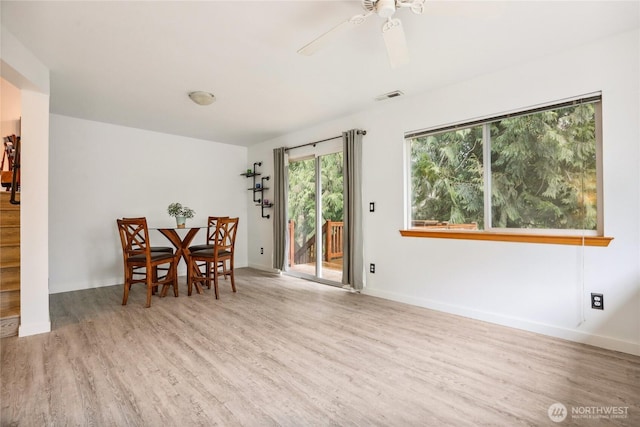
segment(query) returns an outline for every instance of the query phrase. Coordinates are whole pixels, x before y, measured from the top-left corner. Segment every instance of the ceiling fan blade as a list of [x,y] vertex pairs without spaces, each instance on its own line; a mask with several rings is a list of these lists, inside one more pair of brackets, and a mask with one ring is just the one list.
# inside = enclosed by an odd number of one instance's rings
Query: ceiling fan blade
[[383,36],[386,46],[391,67],[394,68],[398,67],[409,62],[409,55],[402,23],[399,19],[389,19],[383,26]]
[[297,51],[300,54],[308,56],[312,55],[329,43],[345,30],[363,23],[373,12],[369,12],[361,15],[356,15],[347,20],[342,22],[318,37]]

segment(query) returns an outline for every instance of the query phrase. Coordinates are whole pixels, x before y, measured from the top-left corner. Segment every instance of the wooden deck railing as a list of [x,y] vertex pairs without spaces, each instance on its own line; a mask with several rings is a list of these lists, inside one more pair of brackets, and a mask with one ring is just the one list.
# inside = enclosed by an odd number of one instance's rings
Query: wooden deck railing
[[328,221],[323,226],[323,233],[325,236],[325,257],[324,261],[329,261],[343,257],[343,234],[344,222]]
[[[325,246],[323,249],[323,255],[324,261],[329,261],[343,257],[343,233],[344,223],[335,221],[326,221],[322,227],[322,235],[324,238]],[[299,248],[295,249],[295,223],[289,220],[289,265],[313,263],[316,259],[316,236],[315,234],[302,244]]]

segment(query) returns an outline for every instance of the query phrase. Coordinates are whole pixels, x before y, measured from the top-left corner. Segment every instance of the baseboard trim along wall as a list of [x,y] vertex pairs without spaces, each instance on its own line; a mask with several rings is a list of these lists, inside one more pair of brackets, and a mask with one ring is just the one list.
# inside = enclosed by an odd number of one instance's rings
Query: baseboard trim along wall
[[20,324],[18,331],[19,337],[23,337],[45,333],[51,332],[51,322],[43,322],[39,323]]
[[476,310],[464,307],[441,303],[436,301],[408,296],[401,294],[365,288],[362,293],[368,295],[430,309],[514,328],[524,330],[571,341],[595,346],[607,349],[640,356],[640,343],[635,343],[608,337],[531,321],[523,319]]
[[281,270],[261,265],[253,264],[249,264],[248,267],[254,269],[267,272],[274,274],[281,274]]

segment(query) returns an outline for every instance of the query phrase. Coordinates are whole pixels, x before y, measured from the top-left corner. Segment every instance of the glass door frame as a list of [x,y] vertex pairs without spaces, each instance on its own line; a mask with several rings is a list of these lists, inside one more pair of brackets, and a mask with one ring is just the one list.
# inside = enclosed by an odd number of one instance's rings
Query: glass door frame
[[[337,287],[343,287],[342,281],[334,281],[321,277],[323,273],[323,247],[324,243],[322,237],[323,216],[322,205],[322,179],[321,160],[322,156],[343,152],[343,142],[341,138],[334,141],[327,141],[322,144],[302,147],[291,150],[287,153],[286,162],[287,169],[291,162],[314,159],[315,187],[315,231],[316,235],[315,254],[315,275],[305,273],[293,270],[287,263],[284,273],[292,276],[310,280]],[[289,202],[287,190],[287,212]],[[287,188],[289,185],[289,178],[287,178]],[[290,246],[295,242],[289,242]],[[290,152],[294,150],[294,155]]]

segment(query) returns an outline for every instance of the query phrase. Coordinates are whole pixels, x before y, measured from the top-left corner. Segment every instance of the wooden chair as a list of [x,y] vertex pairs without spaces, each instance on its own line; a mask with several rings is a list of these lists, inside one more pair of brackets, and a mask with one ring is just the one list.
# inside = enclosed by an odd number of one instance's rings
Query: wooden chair
[[[150,248],[151,252],[161,252],[174,254],[174,249],[171,247],[165,246],[151,246]],[[154,275],[152,280],[157,283],[158,271],[165,271],[169,270],[169,266],[158,266],[153,269],[153,273]],[[146,220],[146,217],[138,217],[134,218],[122,218],[125,219],[136,219],[138,220],[142,219]],[[138,267],[134,267],[134,270],[143,270],[146,267],[140,266]],[[154,286],[152,294],[155,294],[157,290],[157,286]]]
[[[144,283],[147,288],[147,294],[146,307],[150,307],[152,294],[158,286],[162,284],[161,298],[166,295],[169,286],[173,286],[174,296],[178,297],[177,261],[173,252],[152,252],[149,243],[147,223],[145,218],[132,218],[130,219],[118,219],[117,221],[122,247],[124,270],[124,292],[122,305],[126,305],[128,298],[129,291],[134,283]],[[164,275],[158,278],[158,266],[168,265],[168,269],[163,270]]]
[[212,247],[190,252],[188,266],[190,270],[188,288],[190,295],[194,283],[201,282],[210,288],[213,281],[216,300],[219,299],[218,278],[221,275],[230,277],[231,283],[232,291],[236,292],[234,276],[234,250],[239,218],[234,218],[224,217],[217,220]]
[[[204,250],[209,249],[213,249],[215,242],[215,235],[216,231],[217,221],[222,218],[230,218],[227,216],[222,217],[216,216],[209,216],[207,223],[207,235],[205,244],[194,245],[189,247],[189,252]],[[201,269],[206,263],[198,263],[198,268]],[[189,291],[187,295],[191,295],[191,291]],[[213,268],[213,264],[210,264],[210,267]]]
[[189,251],[191,252],[198,251],[208,249],[212,249],[216,241],[215,236],[217,223],[219,219],[224,218],[230,218],[226,216],[224,217],[213,216],[209,216],[207,224],[207,236],[205,244],[189,246]]
[[[173,249],[172,247],[164,246],[151,246],[150,248],[151,252],[162,252],[173,253]],[[124,218],[122,219],[129,220],[139,220],[143,219],[146,221],[146,217],[138,217],[134,218]]]

